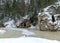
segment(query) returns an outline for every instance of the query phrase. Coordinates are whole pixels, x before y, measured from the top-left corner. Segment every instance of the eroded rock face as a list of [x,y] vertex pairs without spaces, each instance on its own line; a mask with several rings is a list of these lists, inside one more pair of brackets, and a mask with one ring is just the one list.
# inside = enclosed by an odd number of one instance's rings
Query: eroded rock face
[[55,7],[54,6],[52,7],[53,6],[49,6],[45,9],[44,10],[43,12],[38,14],[39,15],[38,18],[38,23],[41,31],[42,30],[57,30],[58,27],[57,24],[58,26],[57,21],[56,17],[58,17],[54,15],[56,15],[55,11]]
[[[49,17],[46,17],[47,18],[43,17],[43,18],[38,18],[39,19],[38,24],[39,24],[41,30],[43,29],[43,30],[47,30],[48,29],[48,30],[54,30],[56,25],[57,25],[57,22],[55,20],[52,20],[52,18],[49,19]],[[44,19],[43,19],[44,18]]]

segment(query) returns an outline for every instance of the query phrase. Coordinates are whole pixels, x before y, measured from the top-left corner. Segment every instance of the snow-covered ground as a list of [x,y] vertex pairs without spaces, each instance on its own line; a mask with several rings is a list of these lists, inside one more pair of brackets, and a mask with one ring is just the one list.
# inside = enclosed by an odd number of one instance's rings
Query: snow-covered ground
[[3,34],[7,31],[5,30],[0,29],[0,34]]
[[[22,32],[23,36],[16,38],[3,38],[1,39],[0,37],[0,43],[18,43],[16,42],[21,43],[60,43],[60,42],[56,40],[51,40],[42,38],[32,37],[28,37],[31,35],[35,35],[35,33],[30,31],[26,29],[22,29],[21,27],[21,29],[17,28],[11,28],[11,30],[23,31]],[[4,30],[0,30],[2,32],[6,32]],[[27,37],[26,38],[26,36],[27,36]]]
[[4,23],[4,26],[7,28],[16,28],[17,27],[14,20],[12,20],[14,19],[10,20]]
[[[34,37],[30,37],[30,35],[37,35],[35,33],[30,31],[26,29],[20,28],[9,28],[12,30],[22,31],[20,32],[24,35],[17,38],[3,38],[1,39],[0,37],[0,43],[18,43],[16,42],[21,43],[60,43],[60,42],[56,40],[52,40],[41,38]],[[4,30],[0,30],[3,31],[4,33]],[[27,37],[26,38],[26,36],[27,36]]]
[[35,35],[35,33],[28,30],[24,28],[4,28],[7,29],[14,30],[21,31],[21,34],[23,34],[23,36],[30,36]]
[[[35,33],[26,29],[20,28],[19,29],[15,27],[19,26],[19,25],[23,20],[18,21],[20,20],[18,20],[15,24],[15,21],[13,20],[11,20],[4,23],[4,25],[5,27],[13,30],[21,31],[23,35],[23,36],[16,38],[4,38],[0,39],[0,43],[60,43],[60,41],[54,40],[45,39],[41,38],[32,37],[28,37],[31,35],[35,35]],[[49,18],[47,19],[51,20],[51,16],[47,10],[52,6],[56,7],[60,6],[60,1],[55,3],[57,5],[52,5],[48,6],[45,8],[44,9],[43,15],[47,14],[46,15],[48,16],[43,19]],[[33,29],[34,29],[38,28],[38,24],[37,26],[30,25],[32,26],[28,28]],[[0,34],[3,34],[7,31],[4,30],[0,30]],[[22,18],[24,19],[29,19],[28,16],[30,15],[27,15]],[[57,23],[58,24],[57,27],[60,26],[60,21],[57,22],[59,23],[55,22],[54,23],[55,25]],[[40,13],[37,15],[40,16],[42,14]],[[50,22],[52,25],[53,23],[54,22]],[[27,3],[26,0],[25,3]],[[52,13],[51,11],[50,13]],[[57,14],[56,16],[58,16]],[[27,36],[27,37],[26,38],[26,36]]]
[[22,37],[18,38],[12,38],[0,39],[0,43],[60,43],[59,41],[54,40],[50,40],[41,38],[29,37]]

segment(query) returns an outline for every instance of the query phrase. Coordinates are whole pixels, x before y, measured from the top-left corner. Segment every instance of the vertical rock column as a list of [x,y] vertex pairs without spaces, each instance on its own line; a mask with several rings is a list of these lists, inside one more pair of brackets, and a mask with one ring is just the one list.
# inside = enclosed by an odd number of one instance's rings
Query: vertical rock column
[[41,29],[41,25],[40,27],[41,24],[41,21],[42,17],[40,16],[38,16],[38,21],[39,29]]
[[46,22],[43,20],[41,19],[44,17],[40,16],[38,18],[38,23],[40,30],[44,31],[47,30],[46,27]]

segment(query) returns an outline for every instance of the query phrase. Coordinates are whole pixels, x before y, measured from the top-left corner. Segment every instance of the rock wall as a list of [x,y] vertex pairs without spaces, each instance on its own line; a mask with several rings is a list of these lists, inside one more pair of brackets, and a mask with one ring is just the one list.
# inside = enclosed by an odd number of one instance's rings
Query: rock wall
[[[57,22],[55,15],[57,14],[55,13],[56,11],[55,7],[51,5],[52,6],[49,6],[43,9],[45,10],[37,15],[39,15],[38,18],[38,23],[40,30],[51,30],[52,31],[53,30],[54,31],[58,29],[54,27],[58,27],[56,26],[57,24],[56,20]],[[52,17],[53,16],[55,17]]]

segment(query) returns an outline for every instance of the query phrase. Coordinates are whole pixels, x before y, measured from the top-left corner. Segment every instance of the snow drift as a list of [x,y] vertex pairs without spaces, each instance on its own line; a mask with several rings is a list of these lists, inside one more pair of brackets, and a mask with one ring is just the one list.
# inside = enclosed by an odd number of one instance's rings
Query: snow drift
[[16,42],[21,43],[60,43],[59,41],[53,40],[44,39],[40,38],[30,37],[22,37],[18,38],[14,38],[6,39],[8,38],[4,39],[0,39],[0,43],[18,43]]

